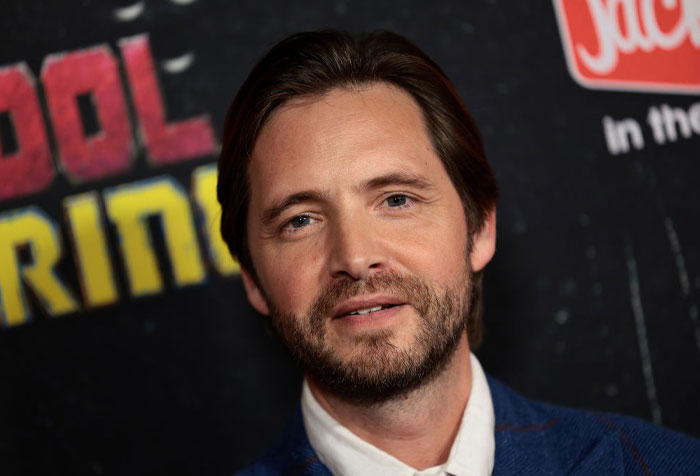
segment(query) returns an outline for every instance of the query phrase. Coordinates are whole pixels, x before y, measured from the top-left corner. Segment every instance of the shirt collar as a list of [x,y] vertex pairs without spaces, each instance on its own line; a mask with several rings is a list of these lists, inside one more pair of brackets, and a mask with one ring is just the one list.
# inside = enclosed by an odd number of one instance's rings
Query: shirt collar
[[312,394],[306,380],[303,385],[301,403],[304,424],[310,443],[320,459],[334,475],[339,476],[363,474],[372,475],[389,474],[403,476],[431,476],[436,475],[469,476],[486,476],[492,473],[494,463],[495,445],[494,432],[495,424],[494,409],[487,381],[478,359],[471,353],[472,385],[470,396],[465,409],[459,429],[452,446],[447,462],[440,466],[417,471],[389,454],[364,441],[338,422],[320,406]]

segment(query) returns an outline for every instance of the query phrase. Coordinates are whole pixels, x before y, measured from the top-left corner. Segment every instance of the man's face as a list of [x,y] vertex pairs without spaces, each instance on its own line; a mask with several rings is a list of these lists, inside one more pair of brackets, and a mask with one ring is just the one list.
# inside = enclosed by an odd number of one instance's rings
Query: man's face
[[306,372],[320,384],[342,397],[369,402],[384,400],[411,389],[440,371],[458,345],[468,345],[464,335],[464,321],[469,305],[471,271],[481,270],[493,253],[493,240],[477,239],[468,251],[468,232],[462,203],[428,137],[419,107],[406,92],[384,84],[376,84],[359,91],[337,89],[320,98],[304,98],[288,103],[273,114],[258,137],[249,169],[251,192],[248,219],[248,240],[258,280],[257,285],[245,271],[244,280],[251,303],[263,314],[270,314],[277,332]]

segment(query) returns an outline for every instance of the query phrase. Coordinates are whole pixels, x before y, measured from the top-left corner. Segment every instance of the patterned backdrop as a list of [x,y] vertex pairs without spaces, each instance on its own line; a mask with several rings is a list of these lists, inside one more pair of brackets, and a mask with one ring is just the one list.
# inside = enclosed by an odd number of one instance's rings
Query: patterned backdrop
[[390,28],[414,41],[446,69],[478,123],[501,187],[497,252],[485,275],[485,340],[478,354],[487,372],[529,396],[559,404],[627,413],[700,437],[700,246],[700,96],[700,3],[694,0],[556,0],[552,2],[331,0],[306,2],[197,0],[7,1],[0,21],[0,474],[229,474],[253,459],[274,435],[297,404],[300,375],[245,300],[237,266],[228,255],[217,230],[220,212],[214,196],[220,133],[226,109],[252,65],[271,45],[291,32],[331,27],[355,31]]

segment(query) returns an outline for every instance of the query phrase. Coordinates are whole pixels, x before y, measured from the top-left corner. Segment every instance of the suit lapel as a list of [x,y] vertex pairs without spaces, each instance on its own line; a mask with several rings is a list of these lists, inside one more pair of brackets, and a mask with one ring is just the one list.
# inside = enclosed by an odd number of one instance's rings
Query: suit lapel
[[294,476],[332,476],[330,472],[320,460],[311,446],[306,433],[300,408],[298,408],[287,424],[280,437],[264,458],[279,474]]

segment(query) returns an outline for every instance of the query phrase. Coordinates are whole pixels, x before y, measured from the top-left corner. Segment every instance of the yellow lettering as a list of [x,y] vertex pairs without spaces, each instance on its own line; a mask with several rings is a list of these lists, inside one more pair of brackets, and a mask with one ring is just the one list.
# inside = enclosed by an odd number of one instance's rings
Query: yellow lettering
[[159,217],[165,239],[174,279],[177,286],[182,286],[200,283],[205,279],[205,273],[193,224],[190,204],[186,194],[175,180],[169,177],[164,177],[125,185],[108,189],[104,194],[107,213],[111,221],[116,225],[132,294],[136,296],[156,293],[162,290],[163,285],[148,231],[147,218],[155,216]]
[[[8,326],[18,325],[26,322],[31,315],[27,305],[22,285],[22,281],[32,289],[48,313],[53,316],[75,311],[80,307],[54,272],[54,268],[62,253],[60,238],[51,219],[35,206],[18,211],[9,212],[0,216],[0,309],[4,315],[4,324]],[[18,248],[28,245],[32,260],[31,264],[21,265],[18,260]]]
[[192,176],[192,189],[193,197],[201,212],[203,233],[207,240],[210,259],[219,273],[225,276],[240,272],[240,268],[237,262],[232,258],[226,245],[221,236],[220,230],[221,216],[221,208],[216,197],[217,170],[215,165],[208,165],[196,168]]
[[109,256],[102,218],[99,206],[97,193],[91,192],[69,197],[64,200],[64,208],[68,220],[74,246],[76,265],[78,269],[86,307],[94,307],[113,303],[119,298],[113,274],[112,264]]

